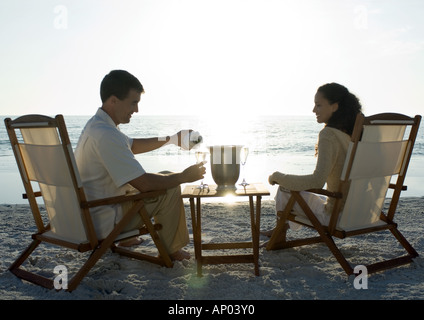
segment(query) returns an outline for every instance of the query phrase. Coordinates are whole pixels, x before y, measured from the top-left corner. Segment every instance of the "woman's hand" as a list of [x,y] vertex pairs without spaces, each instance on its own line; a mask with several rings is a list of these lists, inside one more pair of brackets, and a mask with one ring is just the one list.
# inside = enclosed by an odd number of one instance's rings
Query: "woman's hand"
[[273,180],[273,175],[270,175],[268,179],[268,181],[271,185],[275,185],[276,183],[274,179]]

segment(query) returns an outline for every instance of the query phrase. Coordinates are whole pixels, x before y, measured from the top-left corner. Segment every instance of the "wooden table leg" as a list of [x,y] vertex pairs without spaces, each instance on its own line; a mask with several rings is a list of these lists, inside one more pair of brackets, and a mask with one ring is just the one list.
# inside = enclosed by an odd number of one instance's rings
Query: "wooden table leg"
[[194,202],[194,198],[190,198],[190,205],[192,221],[193,237],[195,255],[197,270],[197,275],[202,277],[202,256],[201,225],[201,202],[200,197],[196,197],[196,205]]
[[260,220],[261,200],[261,196],[257,196],[256,205],[256,216],[255,213],[255,208],[253,198],[253,196],[249,196],[250,213],[251,219],[252,240],[253,254],[255,270],[255,275],[259,277],[259,238]]
[[[259,247],[260,227],[261,199],[263,195],[269,195],[269,192],[260,184],[257,186],[253,185],[252,188],[239,192],[236,191],[236,196],[248,196],[251,221],[251,241],[235,242],[202,243],[201,235],[201,198],[205,196],[210,197],[221,197],[222,195],[212,185],[211,192],[206,195],[196,190],[194,186],[187,186],[182,194],[183,198],[189,198],[191,211],[194,247],[197,271],[197,276],[202,276],[202,266],[211,264],[254,263],[254,271],[255,275],[259,276]],[[222,250],[232,249],[253,249],[247,254],[236,254],[214,255],[203,254],[203,250]],[[256,197],[256,205],[255,202],[253,197]]]

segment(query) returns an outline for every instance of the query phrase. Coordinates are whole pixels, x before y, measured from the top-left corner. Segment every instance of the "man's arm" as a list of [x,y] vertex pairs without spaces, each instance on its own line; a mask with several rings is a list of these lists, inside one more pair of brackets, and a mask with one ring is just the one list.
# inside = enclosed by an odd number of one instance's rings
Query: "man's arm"
[[183,183],[192,182],[203,179],[205,174],[206,170],[203,163],[190,166],[183,171],[179,173],[173,173],[164,175],[160,174],[146,173],[133,180],[129,182],[133,187],[137,189],[141,192],[153,191],[157,190],[173,188]]
[[[131,149],[134,154],[138,154],[147,152],[155,150],[161,147],[166,144],[173,144],[181,147],[187,150],[191,148],[190,141],[189,143],[190,133],[194,131],[190,129],[191,130],[182,130],[175,134],[171,136],[161,137],[148,138],[142,139],[141,138],[137,139],[133,139],[133,143]],[[184,139],[185,143],[182,143]]]
[[131,149],[134,154],[138,154],[147,152],[155,150],[161,147],[170,141],[170,136],[169,136],[161,138],[157,137],[153,138],[147,138],[143,139],[139,138],[137,139],[133,139],[133,143]]

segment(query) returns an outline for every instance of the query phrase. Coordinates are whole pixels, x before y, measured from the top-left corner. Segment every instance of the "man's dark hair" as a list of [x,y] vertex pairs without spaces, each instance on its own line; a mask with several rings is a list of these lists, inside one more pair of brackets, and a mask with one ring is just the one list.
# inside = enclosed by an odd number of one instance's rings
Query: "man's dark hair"
[[141,93],[144,93],[144,89],[142,85],[138,79],[134,76],[128,72],[123,70],[113,70],[103,78],[100,88],[100,93],[101,99],[103,103],[111,96],[116,96],[118,99],[123,100],[127,97],[131,89],[133,89]]

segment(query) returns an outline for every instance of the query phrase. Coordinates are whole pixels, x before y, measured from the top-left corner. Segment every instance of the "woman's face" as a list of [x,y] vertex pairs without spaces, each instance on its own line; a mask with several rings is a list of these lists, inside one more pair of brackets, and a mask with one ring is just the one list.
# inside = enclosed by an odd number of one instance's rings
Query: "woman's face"
[[324,96],[321,92],[317,92],[314,99],[315,103],[315,105],[313,109],[313,111],[316,115],[317,122],[320,123],[325,123],[327,124],[329,120],[332,115],[338,108],[338,103],[336,103],[330,104],[330,103]]

